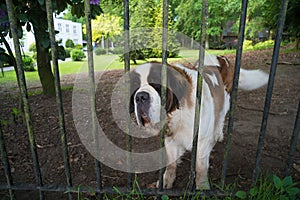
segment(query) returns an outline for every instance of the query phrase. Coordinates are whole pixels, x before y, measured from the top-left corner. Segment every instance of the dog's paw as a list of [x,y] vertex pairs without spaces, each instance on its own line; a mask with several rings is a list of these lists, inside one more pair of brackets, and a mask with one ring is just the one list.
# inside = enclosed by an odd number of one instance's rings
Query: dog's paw
[[[168,189],[172,188],[173,182],[171,183],[167,181],[169,180],[164,180],[163,185],[163,189]],[[159,188],[159,179],[156,183],[156,188]]]
[[204,182],[198,183],[197,186],[197,190],[210,190],[210,185],[208,181],[206,181]]

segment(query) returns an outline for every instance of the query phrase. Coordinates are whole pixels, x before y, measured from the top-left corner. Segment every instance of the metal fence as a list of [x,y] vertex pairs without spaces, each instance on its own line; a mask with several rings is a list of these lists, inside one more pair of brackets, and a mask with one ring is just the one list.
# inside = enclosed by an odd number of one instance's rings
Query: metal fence
[[[66,134],[64,111],[62,101],[61,88],[57,57],[57,51],[53,18],[53,12],[51,0],[45,0],[46,5],[49,31],[51,42],[52,61],[54,69],[56,92],[56,97],[59,119],[59,124],[65,173],[67,185],[46,185],[43,182],[37,151],[33,126],[24,73],[22,65],[20,46],[17,33],[17,24],[12,0],[6,0],[11,32],[13,38],[21,93],[24,107],[25,118],[30,144],[34,168],[36,183],[15,183],[12,177],[10,163],[9,163],[2,130],[0,126],[0,145],[3,164],[7,183],[0,183],[0,189],[9,191],[10,198],[13,199],[15,190],[34,190],[39,192],[39,199],[45,199],[44,192],[60,192],[71,191],[68,195],[69,199],[73,199],[71,192],[78,192],[78,186],[73,185],[71,176]],[[253,184],[257,178],[261,158],[269,112],[279,52],[281,39],[288,0],[282,0],[282,4],[280,14],[273,53],[269,81],[267,89],[259,139],[257,149],[255,165],[253,172]],[[222,176],[220,185],[224,186],[225,182],[229,155],[233,130],[233,119],[236,105],[239,71],[241,62],[247,7],[248,0],[243,0],[241,12],[239,32],[239,38],[237,47],[234,80],[229,116],[227,141],[223,164]],[[195,118],[194,137],[191,162],[190,183],[188,191],[180,190],[163,190],[163,177],[164,169],[160,169],[159,176],[160,183],[158,189],[144,188],[141,189],[144,195],[151,195],[160,197],[164,194],[175,196],[179,196],[184,194],[195,195],[197,191],[195,189],[195,177],[196,153],[199,121],[200,115],[201,91],[201,81],[200,73],[198,73],[197,104]],[[89,79],[90,102],[93,124],[92,130],[95,137],[97,133],[96,116],[95,81],[92,47],[90,0],[85,0],[85,8],[87,39]],[[129,4],[128,0],[124,0],[124,45],[125,58],[124,67],[126,73],[130,70],[130,59],[129,52],[130,46],[129,37]],[[168,22],[168,0],[163,0],[163,44],[162,48],[163,52],[162,62],[163,64],[162,77],[166,77],[167,50]],[[292,133],[290,149],[286,164],[285,175],[289,175],[292,164],[299,132],[299,117],[300,101],[299,103],[297,114],[293,133]],[[97,187],[93,189],[101,200],[104,194],[115,194],[116,192],[113,188],[102,186],[101,167],[100,162],[95,159],[95,164]],[[200,45],[204,47],[205,42],[206,20],[208,5],[208,0],[203,0],[202,22],[201,31],[201,38]],[[231,194],[215,190],[199,192],[200,196],[225,196]],[[133,184],[133,174],[128,173],[128,182],[127,186],[119,188],[119,191],[126,193],[131,191]],[[204,49],[200,47],[199,55],[200,65],[199,70],[204,64]],[[162,106],[165,102],[165,95],[166,78],[163,79],[162,86]],[[128,134],[126,138],[127,144],[127,151],[130,152],[132,147],[132,138]],[[164,134],[162,129],[160,134],[161,140],[161,146],[164,146]],[[161,120],[163,124],[165,114],[162,108]],[[130,167],[130,154],[127,158],[128,169]],[[127,119],[127,124],[129,124],[130,117],[128,114]],[[129,84],[129,77],[126,77],[126,83]],[[127,127],[127,134],[130,130],[130,124]],[[99,141],[95,140],[96,148]],[[164,154],[160,159],[164,160]],[[80,192],[87,192],[84,189]]]

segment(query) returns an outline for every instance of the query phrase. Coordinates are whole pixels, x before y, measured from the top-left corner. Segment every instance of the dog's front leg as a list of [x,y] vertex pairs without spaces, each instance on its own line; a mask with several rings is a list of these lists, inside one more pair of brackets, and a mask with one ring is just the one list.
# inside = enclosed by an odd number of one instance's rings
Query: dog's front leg
[[[168,163],[170,163],[166,168],[163,178],[163,187],[166,189],[172,188],[174,182],[176,177],[176,171],[177,165],[176,160],[179,159],[180,155],[181,149],[177,144],[168,137],[165,140],[165,144],[167,159]],[[157,183],[157,188],[159,184],[159,180]]]

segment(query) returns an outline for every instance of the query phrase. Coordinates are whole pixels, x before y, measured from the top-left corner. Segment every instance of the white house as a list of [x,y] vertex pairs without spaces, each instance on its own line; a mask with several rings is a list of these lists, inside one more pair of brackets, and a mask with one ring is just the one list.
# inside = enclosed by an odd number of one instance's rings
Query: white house
[[56,19],[55,17],[54,21],[54,25],[55,29],[56,30],[60,32],[56,35],[56,39],[59,40],[61,39],[62,41],[63,46],[65,46],[65,42],[69,39],[73,40],[73,41],[75,45],[78,44],[83,45],[82,34],[82,25],[81,23],[73,22],[68,20],[60,19]]
[[[62,45],[65,46],[65,42],[69,39],[73,40],[74,44],[78,44],[83,45],[82,34],[82,25],[81,23],[73,22],[69,20],[60,19],[54,18],[54,26],[55,30],[60,32],[56,35],[56,39],[57,41],[62,40]],[[24,52],[28,52],[29,50],[30,45],[35,42],[34,34],[32,29],[31,32],[27,32],[24,26],[23,31],[23,37],[24,38],[20,39],[20,43]],[[6,39],[10,45],[10,46],[14,52],[13,42],[12,38],[8,37],[7,35]],[[2,48],[5,48],[2,44]]]

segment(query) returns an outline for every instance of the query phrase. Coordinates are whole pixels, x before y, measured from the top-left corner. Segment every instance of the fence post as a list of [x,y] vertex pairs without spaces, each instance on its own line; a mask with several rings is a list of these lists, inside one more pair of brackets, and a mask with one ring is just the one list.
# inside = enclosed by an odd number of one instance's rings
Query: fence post
[[290,148],[287,161],[286,164],[285,172],[285,176],[289,176],[290,174],[290,170],[292,166],[293,160],[293,159],[297,145],[297,141],[299,136],[300,128],[300,101],[299,101],[297,113],[295,123],[293,132],[290,143]]
[[40,189],[43,185],[41,173],[38,158],[36,147],[35,138],[32,122],[32,120],[28,98],[26,83],[25,79],[24,70],[22,64],[20,45],[18,36],[17,31],[17,25],[16,16],[14,12],[14,6],[12,0],[6,0],[7,11],[10,24],[10,28],[14,44],[15,53],[17,65],[17,71],[19,78],[21,95],[23,103],[24,109],[24,114],[27,128],[32,156],[33,160],[35,176],[37,184],[37,186],[39,189],[39,193],[40,199],[44,199],[44,194]]
[[248,0],[243,0],[242,3],[242,10],[239,27],[239,37],[236,54],[236,58],[234,75],[233,86],[231,97],[230,106],[229,116],[228,129],[227,139],[226,144],[224,157],[222,170],[221,181],[221,187],[224,187],[225,183],[228,162],[230,149],[231,147],[231,141],[233,130],[233,126],[234,114],[236,105],[237,95],[238,84],[240,71],[241,60],[242,54],[242,50],[244,38],[245,26],[247,11]]
[[13,186],[13,181],[11,173],[11,170],[7,155],[6,147],[4,141],[4,139],[2,129],[2,125],[0,121],[0,144],[1,156],[4,167],[4,170],[8,187],[9,187],[9,191],[10,199],[13,199],[14,194],[12,189],[11,188],[12,184]]
[[[129,76],[130,68],[130,42],[129,21],[129,4],[128,0],[124,0],[124,67],[125,75],[126,95],[126,102],[125,107],[129,106],[130,100],[130,74]],[[132,189],[132,181],[131,164],[131,160],[132,142],[132,138],[130,134],[131,128],[131,117],[129,112],[126,112],[126,151],[127,149],[126,157],[127,155],[126,160],[128,168],[127,187],[128,189]]]
[[277,66],[278,57],[279,55],[280,45],[283,29],[286,12],[288,3],[288,0],[282,0],[280,15],[278,20],[278,24],[277,29],[273,53],[269,78],[267,90],[263,115],[260,133],[256,155],[255,167],[253,171],[253,180],[252,185],[254,185],[257,179],[260,161],[263,147],[267,124],[270,107],[274,82]]
[[[86,24],[87,50],[88,58],[89,80],[89,93],[91,106],[92,128],[92,133],[94,137],[95,146],[96,150],[96,158],[100,158],[99,155],[99,141],[97,124],[96,107],[96,101],[95,94],[96,96],[95,85],[94,64],[93,56],[92,37],[91,16],[90,4],[90,0],[85,0],[84,3],[84,8],[86,20]],[[97,188],[99,192],[98,195],[99,199],[103,199],[103,195],[101,191],[102,189],[102,183],[101,170],[100,161],[96,159],[95,160],[96,173],[97,181]]]
[[198,58],[199,58],[198,64],[197,85],[196,95],[195,112],[194,119],[193,136],[193,140],[191,156],[191,168],[189,184],[189,188],[190,192],[194,192],[196,187],[195,181],[196,175],[196,166],[197,154],[198,138],[200,126],[200,113],[202,90],[202,81],[201,72],[204,66],[205,49],[206,37],[206,21],[208,9],[208,0],[203,0],[202,3],[201,27],[200,46]]
[[[53,16],[53,12],[52,1],[50,0],[46,0],[45,3],[46,3],[46,7],[48,24],[49,33],[51,46],[52,64],[53,64],[54,75],[56,94],[56,99],[59,117],[59,123],[60,131],[62,146],[63,155],[65,172],[68,186],[71,188],[72,186],[72,182],[70,170],[69,157],[67,147],[66,130],[65,125],[64,108],[63,110],[62,95],[61,91],[60,78],[58,65],[57,50],[57,46],[55,37],[55,33]],[[71,198],[72,200],[72,196],[70,192],[68,195],[70,200]]]
[[[163,19],[162,36],[162,60],[161,81],[161,101],[160,122],[160,149],[164,148],[165,144],[164,142],[165,136],[164,137],[165,130],[166,112],[165,108],[166,102],[167,80],[167,53],[168,29],[168,9],[169,5],[168,0],[164,0],[162,1],[163,5],[163,11],[162,15]],[[159,171],[159,183],[158,188],[159,192],[162,192],[164,188],[163,189],[164,184],[163,177],[165,171],[165,167],[162,167]],[[165,151],[162,151],[159,158],[162,165],[164,163],[166,158]],[[159,196],[159,199],[161,199],[161,196]]]

